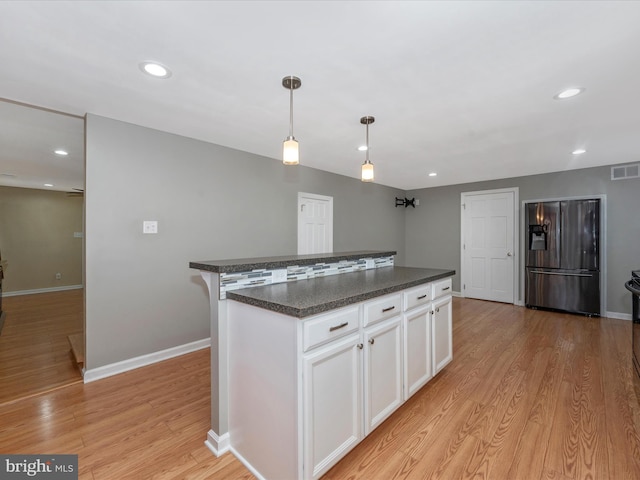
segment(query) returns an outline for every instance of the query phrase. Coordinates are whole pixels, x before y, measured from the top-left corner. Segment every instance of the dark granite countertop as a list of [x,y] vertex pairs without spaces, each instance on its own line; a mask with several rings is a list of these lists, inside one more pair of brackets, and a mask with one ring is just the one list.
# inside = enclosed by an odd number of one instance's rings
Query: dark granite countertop
[[302,318],[338,308],[369,299],[454,275],[456,270],[400,267],[384,267],[380,268],[317,278],[250,288],[227,292],[227,298],[298,318]]
[[343,260],[356,260],[364,258],[377,258],[395,255],[397,251],[356,251],[352,252],[342,252],[306,255],[294,255],[221,260],[195,261],[189,263],[190,268],[198,269],[218,273],[227,273],[247,271],[258,269],[276,269],[294,265],[312,265],[318,263],[334,263]]

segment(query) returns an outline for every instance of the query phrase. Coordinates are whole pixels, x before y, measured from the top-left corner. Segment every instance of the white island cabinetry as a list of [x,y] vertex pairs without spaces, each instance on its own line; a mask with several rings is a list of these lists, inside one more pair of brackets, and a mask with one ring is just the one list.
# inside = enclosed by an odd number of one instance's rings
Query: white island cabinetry
[[[304,339],[309,338],[308,331],[313,330],[316,337],[341,335],[346,336],[306,351],[303,357],[303,449],[305,453],[304,464],[312,467],[305,470],[304,478],[318,478],[398,408],[403,402],[401,311],[401,294],[394,294],[303,322]],[[363,316],[362,325],[356,335],[352,335],[352,324],[348,321],[361,311]]]
[[403,328],[404,352],[404,396],[406,400],[428,382],[434,375],[432,364],[432,323],[431,304],[432,288],[430,283],[405,291],[403,295],[404,301]]
[[371,432],[400,406],[403,402],[403,371],[401,323],[402,299],[401,294],[391,294],[363,304],[364,388],[364,416],[365,420],[364,431],[365,436]]
[[302,326],[304,342],[302,378],[302,428],[304,459],[303,464],[308,466],[305,470],[304,478],[317,478],[340,459],[362,439],[362,363],[359,306],[344,308],[335,312],[304,321]]
[[[444,328],[435,325],[436,314],[432,315],[433,284],[429,283],[307,317],[298,318],[236,301],[228,301],[229,357],[229,427],[231,450],[259,479],[317,479],[325,473],[434,375],[436,362],[442,367],[450,360],[450,344],[442,338],[451,334],[450,324]],[[450,296],[440,295],[440,311],[450,320]],[[436,338],[445,346],[433,345]],[[442,302],[448,298],[447,308]]]
[[444,368],[453,359],[452,332],[452,310],[451,279],[447,279],[433,284],[432,324],[433,346],[433,357],[434,375]]

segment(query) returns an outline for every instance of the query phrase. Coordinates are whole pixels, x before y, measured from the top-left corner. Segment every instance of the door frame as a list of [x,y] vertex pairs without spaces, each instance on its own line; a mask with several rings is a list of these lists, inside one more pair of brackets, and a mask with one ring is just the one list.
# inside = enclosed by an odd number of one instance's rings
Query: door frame
[[467,192],[461,192],[460,217],[461,234],[460,241],[460,277],[461,283],[460,294],[462,298],[466,297],[464,286],[466,282],[465,276],[469,274],[464,268],[465,240],[465,205],[468,196],[487,195],[506,193],[513,193],[514,197],[514,202],[513,206],[514,210],[513,225],[513,246],[514,250],[513,259],[513,279],[514,283],[512,304],[523,306],[523,296],[520,295],[524,285],[521,281],[521,276],[520,265],[522,261],[520,258],[520,212],[519,187],[511,187],[507,188]]

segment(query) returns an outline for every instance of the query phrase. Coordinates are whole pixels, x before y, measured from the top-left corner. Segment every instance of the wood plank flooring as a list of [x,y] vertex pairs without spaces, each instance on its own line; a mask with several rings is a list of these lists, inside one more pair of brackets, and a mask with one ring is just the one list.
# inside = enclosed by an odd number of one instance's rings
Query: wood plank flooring
[[83,329],[83,289],[7,297],[3,297],[3,309],[6,313],[5,325],[0,336],[0,404],[17,400],[21,398],[82,381],[81,373],[70,353],[68,335],[82,333]]
[[77,365],[82,368],[84,361],[84,333],[75,333],[77,334],[72,334],[67,337],[72,354]]
[[[510,305],[454,298],[454,361],[325,475],[322,480],[373,479],[473,479],[514,480],[573,479],[616,480],[640,478],[640,402],[632,384],[631,349],[631,322],[530,310]],[[203,444],[209,427],[209,350],[204,350],[88,384],[78,384],[0,407],[0,453],[78,453],[81,480],[140,479],[198,479],[227,480],[255,478],[231,453],[215,458]]]

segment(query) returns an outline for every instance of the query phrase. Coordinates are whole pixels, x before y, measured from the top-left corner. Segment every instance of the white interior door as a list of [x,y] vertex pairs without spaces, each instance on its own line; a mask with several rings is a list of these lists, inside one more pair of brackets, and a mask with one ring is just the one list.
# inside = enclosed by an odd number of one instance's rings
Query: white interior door
[[510,303],[515,303],[515,284],[517,263],[516,258],[516,226],[515,217],[517,213],[515,209],[517,189],[495,191],[462,193],[462,270],[463,294],[467,297]]
[[333,252],[333,198],[327,196],[298,192],[298,255],[306,254],[329,253]]

